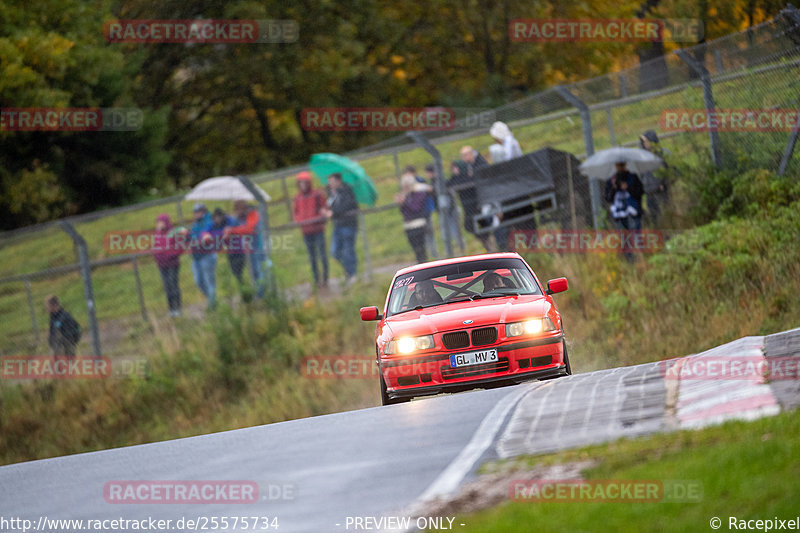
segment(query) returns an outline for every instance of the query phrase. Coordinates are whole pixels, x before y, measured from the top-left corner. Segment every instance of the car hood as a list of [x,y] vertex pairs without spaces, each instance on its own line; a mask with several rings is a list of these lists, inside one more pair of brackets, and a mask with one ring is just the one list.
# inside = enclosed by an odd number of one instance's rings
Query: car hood
[[[518,297],[502,297],[486,299],[478,299],[472,302],[452,303],[420,310],[414,310],[389,317],[386,322],[394,337],[409,335],[423,335],[488,325],[508,323],[548,315],[551,304],[544,295],[523,295]],[[472,323],[464,324],[466,320],[472,320]]]

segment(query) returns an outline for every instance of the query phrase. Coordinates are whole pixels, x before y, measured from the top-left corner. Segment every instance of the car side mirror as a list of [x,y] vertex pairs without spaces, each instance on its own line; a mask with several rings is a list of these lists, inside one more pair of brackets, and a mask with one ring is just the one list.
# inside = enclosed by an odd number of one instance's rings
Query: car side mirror
[[377,307],[372,306],[370,307],[364,307],[360,308],[360,316],[362,321],[372,321],[379,320],[382,318]]
[[560,278],[552,279],[547,282],[547,288],[546,293],[549,295],[566,291],[568,288],[568,282],[566,278],[562,277]]

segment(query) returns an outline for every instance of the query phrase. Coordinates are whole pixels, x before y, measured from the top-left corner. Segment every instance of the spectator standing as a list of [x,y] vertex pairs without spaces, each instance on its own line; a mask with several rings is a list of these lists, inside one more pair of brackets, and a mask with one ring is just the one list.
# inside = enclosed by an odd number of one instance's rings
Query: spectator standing
[[[314,188],[310,172],[304,171],[297,175],[298,193],[294,199],[293,213],[294,221],[301,224],[301,229],[311,265],[314,283],[319,288],[327,288],[329,275],[329,269],[325,238],[325,229],[326,221],[325,212],[327,201],[324,193],[320,190]],[[320,275],[317,258],[322,266],[322,275]]]
[[214,309],[216,305],[216,276],[217,254],[209,244],[212,240],[210,232],[212,224],[211,216],[204,203],[196,203],[193,208],[194,222],[190,231],[190,235],[192,246],[192,271],[195,282],[207,300],[207,309]]
[[627,165],[625,160],[620,160],[616,162],[616,173],[607,180],[604,193],[605,200],[612,206],[617,198],[617,193],[622,190],[631,198],[625,202],[632,205],[637,214],[628,216],[623,229],[614,217],[614,211],[611,213],[619,229],[641,230],[641,223],[643,186],[639,176],[627,170]]
[[449,183],[450,187],[456,187],[461,200],[464,211],[464,226],[465,230],[477,236],[486,250],[490,250],[489,237],[487,233],[477,233],[474,216],[479,215],[481,211],[474,182],[476,178],[476,171],[488,164],[481,154],[470,146],[463,146],[460,151],[461,160],[464,166],[459,165],[459,174],[452,177]]
[[77,343],[79,342],[81,335],[81,330],[80,326],[74,318],[61,306],[58,296],[48,296],[45,300],[45,305],[49,315],[49,345],[56,357],[61,356],[74,357]]
[[357,269],[357,257],[355,251],[355,243],[358,225],[358,204],[352,189],[348,184],[344,183],[340,173],[332,173],[328,178],[329,195],[325,212],[325,216],[333,221],[333,233],[331,247],[331,255],[343,266],[346,276],[345,284],[349,286],[355,282]]
[[185,234],[185,228],[179,227],[173,227],[169,214],[161,214],[157,216],[154,240],[154,260],[159,270],[167,299],[170,317],[177,317],[181,315],[182,308],[181,293],[179,283],[180,258],[183,251],[182,247],[177,241],[177,236]]
[[214,211],[212,215],[212,224],[209,232],[214,240],[218,252],[221,251],[220,247],[223,243],[231,271],[241,286],[242,281],[242,275],[245,263],[247,245],[240,235],[225,236],[225,229],[229,227],[235,227],[239,225],[239,220],[228,214],[222,209],[218,207]]
[[[667,184],[666,180],[657,177],[653,171],[642,173],[642,180],[648,215],[653,224],[657,226],[662,210],[662,206],[668,202],[669,198]],[[664,150],[659,144],[659,140],[657,134],[654,130],[649,130],[640,135],[640,147],[650,152],[659,157],[664,161]],[[664,168],[668,168],[666,162],[663,163]]]
[[257,209],[244,200],[235,200],[233,206],[234,211],[238,225],[231,227],[226,227],[223,234],[227,239],[237,235],[241,238],[248,238],[243,242],[250,242],[244,247],[250,268],[251,280],[256,291],[257,298],[263,298],[265,291],[265,277],[263,265],[266,258],[265,247],[262,237],[262,221]]
[[491,137],[502,147],[502,150],[492,150],[492,163],[494,164],[510,160],[519,157],[523,155],[520,145],[513,135],[509,127],[504,122],[498,121],[491,126],[489,133]]
[[401,178],[401,191],[395,198],[396,202],[400,204],[400,208],[403,218],[404,229],[410,244],[415,254],[418,264],[427,261],[427,256],[425,243],[426,215],[426,192],[419,190],[416,178],[413,174],[406,172]]
[[[434,193],[433,176],[436,174],[432,171],[433,165],[426,166],[426,171],[427,179],[418,175],[414,166],[410,165],[405,168],[405,172],[413,175],[417,183],[414,190],[425,192],[426,196],[425,208],[426,214],[425,241],[426,253],[435,258],[438,258],[438,248],[435,237],[432,215],[437,209],[436,197]],[[427,172],[430,166],[431,172]]]

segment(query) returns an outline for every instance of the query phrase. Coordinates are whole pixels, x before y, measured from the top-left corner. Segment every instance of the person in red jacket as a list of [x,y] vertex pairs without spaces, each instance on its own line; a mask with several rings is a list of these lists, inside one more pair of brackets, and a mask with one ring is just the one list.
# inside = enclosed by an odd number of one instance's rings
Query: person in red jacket
[[177,236],[186,234],[186,230],[181,227],[173,227],[168,214],[160,214],[156,221],[156,230],[154,240],[154,259],[159,269],[167,298],[170,317],[176,317],[181,315],[181,293],[179,283],[180,256],[183,251],[182,246],[177,241]]
[[[325,240],[325,224],[327,219],[324,214],[327,200],[325,195],[321,190],[313,188],[311,173],[304,171],[297,175],[298,194],[294,199],[293,213],[294,221],[301,224],[302,233],[309,256],[315,285],[320,288],[326,288],[328,283],[329,268]],[[320,277],[317,261],[318,256],[322,266],[322,277]]]
[[265,293],[265,276],[263,264],[266,259],[265,244],[262,239],[262,231],[263,223],[257,209],[244,200],[234,200],[233,209],[239,225],[224,227],[223,238],[230,239],[231,235],[241,236],[242,244],[245,248],[249,263],[251,278],[258,299],[263,298]]

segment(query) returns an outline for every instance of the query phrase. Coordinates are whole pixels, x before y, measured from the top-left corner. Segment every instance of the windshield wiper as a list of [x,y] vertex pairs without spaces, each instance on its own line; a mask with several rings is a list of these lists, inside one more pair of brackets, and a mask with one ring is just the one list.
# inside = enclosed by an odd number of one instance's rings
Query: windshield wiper
[[489,291],[482,293],[483,297],[490,296],[488,297],[499,296],[519,296],[521,293],[521,291],[517,289],[504,288],[502,289],[493,289]]

